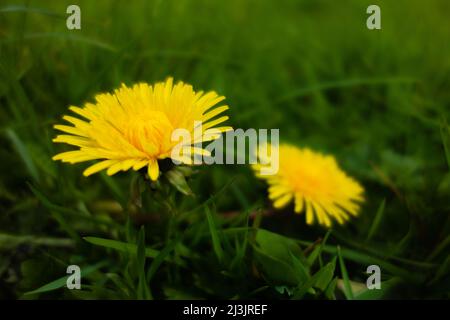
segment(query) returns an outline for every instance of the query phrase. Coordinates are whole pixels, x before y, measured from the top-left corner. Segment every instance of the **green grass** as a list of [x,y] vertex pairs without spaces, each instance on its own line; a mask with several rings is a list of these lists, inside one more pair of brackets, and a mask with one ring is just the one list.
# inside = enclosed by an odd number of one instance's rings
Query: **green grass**
[[[0,195],[0,298],[139,299],[225,298],[326,299],[450,298],[450,267],[450,154],[450,45],[450,4],[445,1],[381,1],[283,0],[222,1],[196,0],[114,2],[110,1],[77,1],[82,11],[82,31],[68,31],[65,25],[66,7],[75,1],[4,1],[0,5]],[[71,105],[82,105],[100,91],[110,91],[123,83],[163,81],[168,76],[193,84],[196,89],[215,90],[226,96],[232,126],[239,128],[279,128],[282,140],[334,154],[343,168],[365,186],[365,201],[360,216],[344,226],[336,226],[330,233],[317,226],[306,226],[304,215],[294,215],[291,208],[271,214],[264,183],[255,179],[248,166],[207,166],[188,178],[187,185],[178,174],[168,175],[162,183],[153,187],[136,173],[124,173],[111,177],[101,174],[86,178],[81,175],[86,165],[67,165],[54,162],[50,158],[65,147],[52,144],[53,126]],[[367,5],[376,3],[382,7],[382,31],[369,31],[365,26]],[[78,264],[84,271],[81,290],[64,289],[67,265]],[[364,291],[369,264],[378,264],[382,271],[383,291]]]

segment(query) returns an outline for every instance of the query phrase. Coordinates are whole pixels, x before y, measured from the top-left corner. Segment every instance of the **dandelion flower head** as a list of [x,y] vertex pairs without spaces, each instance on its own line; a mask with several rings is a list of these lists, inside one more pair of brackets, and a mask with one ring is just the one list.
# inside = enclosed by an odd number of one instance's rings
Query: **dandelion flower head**
[[257,176],[267,181],[269,197],[275,208],[283,208],[293,201],[295,213],[306,212],[306,223],[313,224],[316,220],[320,225],[331,227],[333,220],[341,224],[345,223],[352,216],[358,216],[360,204],[363,200],[363,187],[355,180],[347,175],[338,165],[334,157],[315,152],[307,148],[299,148],[286,144],[280,144],[278,148],[279,152],[279,168],[278,173],[271,175],[260,175],[261,163],[252,166]]
[[[216,117],[229,108],[225,105],[217,106],[225,98],[212,91],[207,93],[194,91],[192,86],[181,82],[174,84],[171,77],[165,81],[151,85],[144,83],[139,83],[129,87],[123,85],[112,93],[104,93],[96,95],[94,103],[87,103],[82,107],[71,106],[69,109],[77,116],[67,115],[62,118],[68,123],[55,125],[54,128],[64,133],[57,136],[52,141],[72,145],[78,149],[57,154],[52,159],[72,163],[98,160],[82,173],[87,176],[106,169],[109,176],[121,171],[146,169],[151,180],[157,180],[159,173],[158,159],[171,158],[172,150],[178,142],[171,139],[172,133],[175,129],[185,129],[194,134],[194,124],[200,121],[202,125],[202,135],[193,138],[192,144],[217,139],[221,132],[228,131],[232,127],[224,126],[216,126],[227,120],[228,116]],[[208,155],[206,150],[199,147],[189,146],[192,154]],[[191,164],[191,158],[183,156],[182,152],[180,158],[175,160],[185,164]]]

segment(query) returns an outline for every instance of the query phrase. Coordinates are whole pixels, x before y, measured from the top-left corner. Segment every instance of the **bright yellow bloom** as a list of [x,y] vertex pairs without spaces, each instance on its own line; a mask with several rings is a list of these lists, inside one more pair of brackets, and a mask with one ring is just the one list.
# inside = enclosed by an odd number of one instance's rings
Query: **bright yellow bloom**
[[274,208],[281,208],[287,206],[293,199],[295,204],[294,209],[296,213],[306,212],[306,222],[311,225],[316,218],[319,224],[330,227],[334,218],[338,223],[342,224],[348,220],[350,216],[357,216],[359,212],[359,202],[363,202],[363,188],[358,182],[348,176],[341,170],[333,157],[314,152],[307,148],[302,149],[282,143],[279,147],[279,171],[274,175],[260,175],[261,163],[253,166],[258,177],[267,181],[269,185],[269,197],[273,202]]
[[[64,162],[75,163],[93,160],[102,160],[87,168],[83,174],[87,176],[107,168],[107,174],[112,175],[120,171],[138,170],[147,166],[149,178],[156,180],[159,175],[158,159],[170,158],[172,149],[177,145],[179,141],[172,141],[171,136],[174,129],[184,129],[193,134],[195,121],[202,121],[201,136],[194,136],[191,143],[199,143],[216,139],[221,135],[217,133],[230,130],[230,127],[214,127],[227,120],[227,116],[215,117],[227,110],[228,106],[214,107],[225,98],[213,92],[206,93],[193,91],[192,86],[181,82],[173,86],[173,80],[170,78],[164,82],[157,83],[152,86],[145,83],[139,83],[129,88],[125,85],[111,93],[99,94],[95,96],[96,103],[86,103],[83,108],[72,106],[68,109],[85,119],[68,116],[62,118],[72,125],[55,125],[54,128],[67,134],[58,135],[53,141],[59,143],[64,143],[78,147],[77,150],[60,153],[53,157],[53,160],[60,160]],[[192,154],[208,155],[205,149],[189,145]],[[177,160],[186,164],[191,164],[191,158],[186,156],[181,155]]]

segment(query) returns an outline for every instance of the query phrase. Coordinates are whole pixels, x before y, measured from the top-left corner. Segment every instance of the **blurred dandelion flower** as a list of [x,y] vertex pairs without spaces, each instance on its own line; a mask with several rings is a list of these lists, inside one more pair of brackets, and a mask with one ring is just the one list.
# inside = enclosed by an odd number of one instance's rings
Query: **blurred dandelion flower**
[[[87,168],[83,173],[86,177],[107,168],[107,175],[112,175],[120,171],[137,170],[147,167],[149,177],[154,181],[158,179],[159,173],[158,159],[171,158],[171,151],[178,142],[171,139],[172,132],[176,129],[184,129],[190,132],[194,132],[194,123],[202,122],[202,135],[195,137],[189,144],[190,154],[209,155],[206,150],[190,145],[217,139],[221,132],[228,131],[231,127],[215,127],[227,120],[228,116],[215,117],[229,108],[225,105],[216,107],[218,103],[225,99],[214,92],[203,93],[194,91],[191,85],[180,82],[174,85],[171,77],[164,82],[157,83],[153,86],[145,83],[139,83],[129,88],[125,85],[111,93],[98,94],[95,98],[96,103],[86,103],[83,108],[72,106],[68,109],[85,119],[65,115],[63,119],[71,125],[55,125],[54,128],[65,133],[54,138],[53,142],[64,143],[78,147],[79,149],[54,155],[53,160],[60,160],[64,162],[75,163],[93,160],[102,160]],[[178,161],[185,164],[192,164],[192,158],[184,156],[182,152]]]
[[293,199],[295,204],[294,209],[296,213],[306,212],[306,223],[312,224],[316,218],[319,224],[327,227],[331,226],[333,217],[340,225],[344,223],[352,216],[357,216],[360,208],[359,203],[363,201],[363,188],[358,182],[348,176],[340,168],[332,156],[317,153],[307,148],[299,148],[282,143],[279,147],[279,170],[277,174],[271,175],[263,175],[259,174],[262,164],[257,164],[252,166],[259,178],[266,180],[269,185],[268,194],[275,208],[281,208],[287,206]]

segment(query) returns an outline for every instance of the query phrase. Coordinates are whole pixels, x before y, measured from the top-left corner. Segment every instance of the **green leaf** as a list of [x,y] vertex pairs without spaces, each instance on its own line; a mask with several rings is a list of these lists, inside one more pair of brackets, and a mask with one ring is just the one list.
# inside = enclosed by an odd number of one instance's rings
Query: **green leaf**
[[[249,228],[246,228],[245,233],[244,231],[243,237],[239,237],[237,236],[233,239],[235,239],[235,256],[232,260],[231,265],[230,263],[230,268],[241,265],[242,262],[246,254],[248,246],[249,240]],[[250,214],[250,210],[246,210],[245,215],[244,213],[245,219],[245,225],[248,226],[249,222]],[[242,245],[240,244],[241,238],[243,238],[242,243]]]
[[[83,237],[84,240],[90,243],[95,245],[100,246],[135,255],[137,254],[137,245],[131,243],[127,243],[115,240],[101,238],[95,237]],[[145,248],[145,256],[147,257],[154,258],[158,256],[160,252],[157,250],[149,248]]]
[[311,267],[312,266],[313,266],[317,258],[320,257],[322,251],[324,246],[326,243],[330,234],[331,234],[331,230],[329,230],[326,234],[321,242],[313,251],[307,258],[308,265]]
[[212,240],[213,248],[216,255],[219,261],[219,262],[223,263],[224,255],[221,243],[216,225],[213,217],[208,206],[205,206],[205,212],[207,219],[208,224]]
[[42,203],[49,210],[53,217],[60,225],[62,229],[68,233],[71,237],[77,241],[81,241],[81,239],[77,232],[70,223],[66,221],[64,213],[68,211],[72,213],[72,210],[62,207],[55,205],[45,196],[32,185],[28,183],[29,187],[33,193]]
[[287,286],[283,286],[285,285],[281,286],[275,286],[274,289],[281,294],[285,294],[286,292],[290,297],[293,293],[292,288]]
[[146,255],[145,254],[145,229],[142,225],[138,234],[137,245],[137,253],[136,255],[138,264],[139,272],[144,269]]
[[305,260],[307,259],[303,259],[303,262],[299,259],[291,252],[290,253],[291,257],[293,266],[295,270],[296,270],[301,282],[305,282],[310,278],[308,265],[307,264]]
[[296,300],[301,300],[307,292],[311,289],[314,282],[316,280],[314,276],[313,276],[306,282],[302,284],[295,290],[293,295],[291,299]]
[[399,279],[395,277],[387,281],[381,282],[381,289],[371,289],[373,290],[366,289],[357,294],[354,298],[357,300],[378,300],[384,298],[389,291],[399,283],[400,283],[400,279]]
[[273,285],[283,285],[296,286],[302,281],[298,273],[292,265],[282,260],[268,254],[257,247],[254,247],[254,257],[266,279],[269,282]]
[[336,264],[336,256],[332,261],[325,265],[318,273],[314,286],[324,292],[327,287],[332,280],[334,275]]
[[378,229],[383,216],[383,214],[385,210],[385,199],[383,199],[378,209],[374,219],[372,223],[371,227],[368,233],[367,240],[371,240],[374,235],[377,231]]
[[179,242],[179,239],[176,239],[172,241],[162,250],[160,252],[155,258],[152,262],[148,271],[147,276],[147,280],[149,283],[160,266],[163,262],[174,249],[175,249]]
[[128,283],[125,282],[123,278],[116,273],[107,273],[106,276],[108,279],[112,281],[117,288],[118,289],[121,291],[122,291],[123,295],[128,298],[130,297],[130,293],[132,289]]
[[[420,273],[411,271],[410,269],[406,269],[393,264],[383,259],[377,258],[361,252],[354,250],[346,248],[341,248],[341,253],[343,257],[349,260],[367,265],[375,264],[379,266],[386,271],[415,283],[419,283],[423,281],[426,275]],[[326,245],[323,247],[323,251],[331,254],[336,255],[337,253],[337,248],[333,246]],[[313,242],[298,240],[299,243],[303,245],[311,245]]]
[[441,137],[445,154],[447,162],[448,167],[450,170],[450,128],[445,118],[442,118],[440,122],[440,129]]
[[71,239],[61,238],[39,237],[34,236],[30,235],[26,236],[5,234],[0,232],[0,249],[4,249],[11,250],[22,244],[26,244],[38,246],[59,247],[71,247],[75,244]]
[[353,293],[348,274],[344,261],[344,260],[341,253],[340,246],[338,246],[337,249],[338,256],[339,260],[339,263],[343,281],[344,283],[344,293],[347,299],[352,301],[354,297]]
[[295,241],[278,234],[262,229],[258,229],[255,240],[258,247],[264,252],[288,263],[292,263],[292,255],[297,256],[301,256],[303,255],[300,248]]
[[435,273],[435,275],[431,281],[429,281],[429,284],[433,284],[437,282],[450,274],[450,255],[448,255],[444,261],[440,266]]
[[30,175],[35,181],[39,181],[39,173],[36,167],[29,151],[27,147],[22,141],[16,133],[11,129],[6,129],[6,134],[16,151],[19,155],[25,165],[26,168]]
[[326,289],[324,293],[326,298],[331,300],[335,300],[336,298],[334,293],[335,293],[336,288],[338,281],[338,277],[335,277],[329,284]]
[[[292,299],[302,299],[306,293],[310,292],[314,292],[313,288],[312,288],[317,282],[320,278],[320,282],[319,285],[323,285],[321,284],[329,277],[330,269],[332,268],[327,265],[321,269],[317,272],[310,278],[304,283],[300,284],[295,290]],[[335,265],[335,259],[334,261],[334,267]],[[334,272],[334,268],[333,266],[333,270]]]
[[145,230],[144,226],[141,226],[138,236],[137,247],[137,255],[136,253],[137,266],[138,282],[137,295],[138,299],[145,300],[152,299],[152,296],[149,287],[147,283],[145,269],[146,252],[145,243]]
[[440,253],[445,252],[448,254],[448,248],[446,252],[444,249],[446,249],[450,244],[450,235],[448,235],[444,240],[439,243],[429,256],[428,255],[427,261],[430,261],[436,258]]
[[[66,275],[36,289],[35,290],[24,293],[24,295],[28,295],[42,293],[55,290],[61,288],[65,286],[67,282],[67,280],[70,275]],[[107,265],[107,261],[103,261],[93,265],[89,266],[81,269],[80,275],[82,277],[86,276],[99,269]]]
[[133,227],[133,223],[131,219],[130,215],[127,215],[127,219],[125,225],[125,238],[127,242],[134,242],[136,238],[136,233],[134,228]]
[[0,12],[4,13],[11,12],[19,12],[36,13],[51,17],[57,17],[63,19],[67,18],[63,15],[47,9],[36,7],[32,7],[21,5],[8,5],[1,8],[0,7]]
[[172,185],[179,191],[184,194],[189,196],[194,194],[193,193],[186,181],[184,174],[176,168],[165,173],[165,175],[171,185]]
[[273,283],[279,285],[288,285],[297,286],[309,278],[309,270],[305,262],[301,260],[303,256],[300,248],[295,241],[272,232],[263,229],[259,229],[256,234],[255,242],[254,246],[255,258],[258,262],[265,276]]

